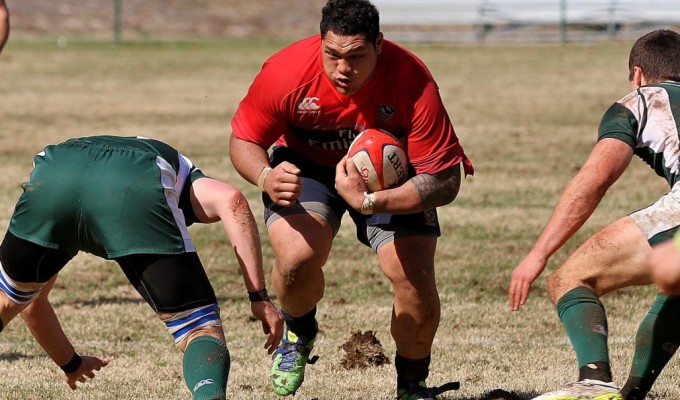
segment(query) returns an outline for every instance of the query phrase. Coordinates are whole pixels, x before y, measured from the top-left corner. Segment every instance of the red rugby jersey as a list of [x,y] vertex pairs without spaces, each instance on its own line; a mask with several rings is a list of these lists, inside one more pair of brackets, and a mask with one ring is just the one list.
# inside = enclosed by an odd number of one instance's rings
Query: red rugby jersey
[[275,143],[293,149],[315,163],[326,166],[335,166],[346,153],[354,137],[367,128],[384,129],[400,139],[406,150],[410,162],[418,173],[435,173],[462,162],[468,175],[473,173],[472,165],[464,153],[439,95],[438,87],[425,65],[413,54],[392,42],[385,40],[374,74],[370,81],[356,93],[349,95],[339,93],[322,68],[321,35],[315,35],[284,48],[266,61],[241,102],[231,122],[235,137],[257,144],[266,149]]

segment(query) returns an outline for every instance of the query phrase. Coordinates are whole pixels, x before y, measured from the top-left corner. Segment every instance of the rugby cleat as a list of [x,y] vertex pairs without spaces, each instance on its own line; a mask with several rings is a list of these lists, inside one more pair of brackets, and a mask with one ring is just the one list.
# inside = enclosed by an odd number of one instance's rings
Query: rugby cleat
[[281,343],[275,352],[270,373],[270,380],[272,389],[275,394],[281,396],[287,396],[294,395],[303,382],[306,364],[314,364],[317,360],[319,356],[309,357],[314,345],[314,340],[309,340],[303,336],[298,336],[286,327]]
[[574,382],[567,382],[562,389],[547,393],[537,397],[531,400],[623,400],[618,387],[612,382],[604,382],[597,380],[584,379],[586,380]]
[[397,400],[435,400],[437,395],[452,390],[457,390],[460,386],[460,382],[451,382],[438,387],[428,388],[424,381],[419,382],[411,382],[405,387],[397,387]]

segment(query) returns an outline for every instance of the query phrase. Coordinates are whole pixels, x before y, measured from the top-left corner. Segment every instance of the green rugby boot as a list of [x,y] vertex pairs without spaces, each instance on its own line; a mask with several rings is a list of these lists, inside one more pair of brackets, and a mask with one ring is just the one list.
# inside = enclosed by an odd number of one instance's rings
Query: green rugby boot
[[270,373],[270,380],[272,389],[274,393],[280,396],[285,396],[294,395],[303,382],[306,364],[314,364],[319,357],[315,356],[311,359],[308,359],[314,345],[314,339],[309,340],[305,337],[297,335],[286,327],[281,343],[275,352]]

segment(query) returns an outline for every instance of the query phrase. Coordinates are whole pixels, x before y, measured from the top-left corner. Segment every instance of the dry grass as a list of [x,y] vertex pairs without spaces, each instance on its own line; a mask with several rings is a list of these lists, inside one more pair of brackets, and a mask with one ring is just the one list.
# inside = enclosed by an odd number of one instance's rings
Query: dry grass
[[[456,203],[441,210],[444,234],[438,248],[438,276],[443,306],[442,320],[433,355],[431,385],[459,379],[463,388],[443,399],[480,400],[495,388],[516,393],[522,398],[557,387],[561,380],[576,378],[576,359],[545,293],[545,276],[538,280],[529,303],[518,313],[507,312],[505,294],[510,272],[528,249],[544,224],[561,189],[582,163],[595,139],[598,120],[608,105],[627,90],[626,67],[629,43],[582,46],[523,45],[501,46],[410,46],[432,69],[463,143],[478,170],[476,176],[466,181]],[[76,135],[107,134],[152,136],[179,147],[210,175],[227,180],[244,190],[258,216],[262,213],[256,191],[237,176],[227,158],[228,121],[263,60],[285,43],[262,41],[156,43],[129,43],[117,49],[106,43],[70,42],[66,48],[57,48],[50,42],[13,40],[0,58],[0,155],[0,230],[5,230],[19,191],[18,184],[30,173],[32,156],[44,146]],[[64,270],[51,298],[67,332],[81,353],[113,357],[113,363],[92,382],[72,393],[60,379],[60,372],[43,353],[18,319],[0,335],[0,399],[184,399],[190,397],[181,378],[181,357],[161,324],[113,264],[82,254]],[[318,308],[321,332],[315,352],[322,357],[310,370],[297,399],[392,399],[395,379],[392,364],[357,371],[342,368],[342,344],[354,331],[373,331],[391,360],[395,352],[388,328],[391,306],[391,292],[370,251],[355,242],[351,223],[344,224],[325,270],[328,284],[325,298]],[[229,392],[232,399],[273,399],[267,387],[268,360],[259,323],[253,322],[236,264],[219,226],[192,227],[203,260],[219,297],[232,358]],[[664,189],[662,181],[649,178],[653,172],[637,160],[613,188],[593,218],[550,264],[550,270],[589,233],[614,218],[654,200]],[[612,360],[617,382],[624,381],[630,363],[636,326],[652,299],[654,288],[632,288],[604,298],[610,317]],[[656,384],[657,399],[680,399],[680,391],[672,378],[680,373],[676,359],[672,361]],[[264,251],[268,269],[273,256],[265,238]]]

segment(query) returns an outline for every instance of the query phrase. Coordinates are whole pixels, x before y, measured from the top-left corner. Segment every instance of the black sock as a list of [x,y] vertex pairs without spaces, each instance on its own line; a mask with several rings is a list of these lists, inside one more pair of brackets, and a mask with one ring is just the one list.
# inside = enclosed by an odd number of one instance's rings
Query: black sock
[[654,382],[653,380],[648,380],[638,377],[634,377],[629,377],[621,391],[624,400],[642,400],[646,399],[647,394],[651,389]]
[[595,361],[597,362],[590,363],[579,368],[579,381],[586,379],[598,380],[605,382],[612,382],[612,376],[610,367],[609,363],[601,361]]
[[318,325],[315,317],[317,309],[316,306],[309,312],[299,317],[294,317],[281,310],[281,313],[289,330],[293,332],[298,336],[303,336],[309,340],[313,340],[318,332]]
[[429,374],[429,367],[431,359],[431,355],[429,353],[425,358],[413,360],[405,358],[396,353],[395,360],[395,366],[397,373],[397,387],[399,388],[408,387],[410,383],[425,381]]

